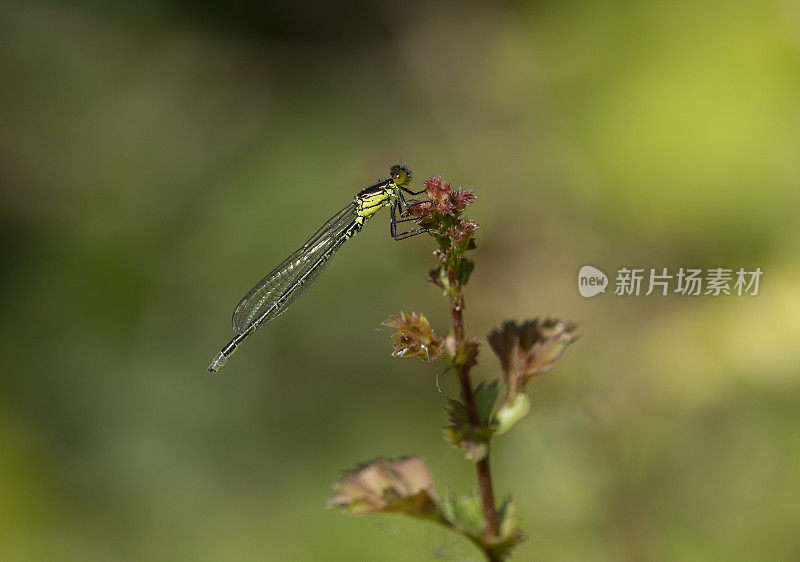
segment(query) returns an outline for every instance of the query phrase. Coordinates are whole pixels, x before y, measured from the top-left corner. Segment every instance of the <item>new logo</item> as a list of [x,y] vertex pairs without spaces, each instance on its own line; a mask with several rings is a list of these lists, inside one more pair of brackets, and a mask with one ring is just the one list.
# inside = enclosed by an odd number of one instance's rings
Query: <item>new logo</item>
[[595,296],[600,293],[604,293],[608,283],[608,277],[600,270],[590,265],[586,265],[580,268],[578,275],[578,290],[583,297],[589,298]]

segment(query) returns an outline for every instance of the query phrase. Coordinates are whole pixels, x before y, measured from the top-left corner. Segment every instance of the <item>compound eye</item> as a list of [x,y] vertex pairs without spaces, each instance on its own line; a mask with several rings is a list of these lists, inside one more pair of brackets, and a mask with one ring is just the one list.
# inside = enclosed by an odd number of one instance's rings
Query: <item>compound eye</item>
[[409,174],[407,170],[400,166],[394,166],[391,171],[393,182],[398,185],[401,185],[405,183],[409,180]]

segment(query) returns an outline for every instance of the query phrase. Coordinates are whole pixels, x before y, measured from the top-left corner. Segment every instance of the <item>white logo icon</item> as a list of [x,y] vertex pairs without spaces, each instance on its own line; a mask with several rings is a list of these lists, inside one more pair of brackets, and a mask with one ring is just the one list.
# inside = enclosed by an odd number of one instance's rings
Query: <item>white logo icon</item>
[[604,293],[608,283],[608,277],[600,270],[590,265],[586,265],[580,268],[578,276],[578,290],[583,297],[590,298],[600,293]]

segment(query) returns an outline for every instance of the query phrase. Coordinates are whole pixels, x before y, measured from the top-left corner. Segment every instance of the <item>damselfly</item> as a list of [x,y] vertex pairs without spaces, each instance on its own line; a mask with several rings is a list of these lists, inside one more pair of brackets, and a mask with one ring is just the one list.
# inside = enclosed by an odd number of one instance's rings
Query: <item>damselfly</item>
[[398,234],[397,224],[414,218],[398,218],[408,206],[403,194],[418,195],[424,191],[413,192],[406,187],[411,178],[411,172],[404,166],[399,164],[391,167],[389,178],[364,189],[357,194],[352,202],[328,220],[304,245],[294,252],[251,289],[237,305],[232,318],[233,330],[237,334],[217,355],[208,368],[208,372],[217,372],[245,339],[260,326],[276,318],[291,306],[321,275],[334,253],[348,240],[361,230],[365,222],[382,207],[390,206],[390,233],[396,241],[428,231],[420,227]]

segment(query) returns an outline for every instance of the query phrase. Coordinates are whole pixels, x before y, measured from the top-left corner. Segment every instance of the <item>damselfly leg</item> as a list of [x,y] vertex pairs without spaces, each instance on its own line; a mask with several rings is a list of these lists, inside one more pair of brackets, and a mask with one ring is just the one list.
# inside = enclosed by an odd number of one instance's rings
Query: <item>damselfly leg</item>
[[422,227],[414,229],[398,234],[397,231],[397,224],[417,220],[415,217],[397,219],[398,211],[401,216],[407,209],[428,202],[426,201],[419,201],[412,203],[407,203],[403,195],[402,190],[412,195],[418,195],[426,191],[424,190],[414,192],[402,187],[398,192],[399,196],[392,205],[390,211],[390,233],[394,240],[399,241],[424,233],[432,232],[429,229]]

